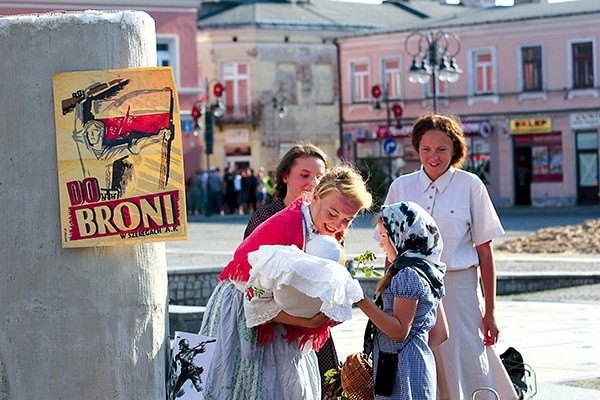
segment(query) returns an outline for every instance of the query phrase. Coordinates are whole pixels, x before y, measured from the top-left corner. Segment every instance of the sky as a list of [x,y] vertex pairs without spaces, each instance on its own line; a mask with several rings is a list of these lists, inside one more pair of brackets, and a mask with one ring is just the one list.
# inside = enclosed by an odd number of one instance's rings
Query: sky
[[[343,0],[341,1],[351,2],[355,2],[373,4],[379,4],[383,1],[381,0]],[[514,4],[514,0],[496,0],[496,5],[499,6],[510,6]],[[577,1],[575,0],[548,0],[548,3],[555,3],[569,1]],[[456,4],[460,3],[460,0],[446,0],[448,4]]]

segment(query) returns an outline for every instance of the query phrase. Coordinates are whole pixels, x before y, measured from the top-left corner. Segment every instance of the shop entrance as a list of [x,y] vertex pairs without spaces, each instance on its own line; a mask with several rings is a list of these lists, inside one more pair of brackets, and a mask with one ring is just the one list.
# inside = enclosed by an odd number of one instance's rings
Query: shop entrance
[[514,180],[515,184],[515,205],[531,205],[531,178],[532,174],[531,170],[532,168],[531,147],[515,147],[515,164],[514,168],[515,174]]
[[598,137],[596,132],[578,132],[576,137],[577,151],[577,203],[583,205],[600,204],[599,170],[598,153]]

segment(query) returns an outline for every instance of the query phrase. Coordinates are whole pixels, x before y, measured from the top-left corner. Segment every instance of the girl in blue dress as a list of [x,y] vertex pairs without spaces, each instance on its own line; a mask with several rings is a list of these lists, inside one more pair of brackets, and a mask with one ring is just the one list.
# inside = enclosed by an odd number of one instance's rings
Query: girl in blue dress
[[437,227],[431,216],[416,203],[406,201],[382,206],[377,222],[378,230],[381,237],[380,244],[391,264],[376,288],[376,302],[365,298],[356,304],[367,315],[374,326],[373,339],[373,371],[375,399],[390,399],[414,400],[436,399],[436,368],[432,350],[447,339],[448,331],[441,300],[444,294],[443,280],[445,266],[440,260],[442,240]]

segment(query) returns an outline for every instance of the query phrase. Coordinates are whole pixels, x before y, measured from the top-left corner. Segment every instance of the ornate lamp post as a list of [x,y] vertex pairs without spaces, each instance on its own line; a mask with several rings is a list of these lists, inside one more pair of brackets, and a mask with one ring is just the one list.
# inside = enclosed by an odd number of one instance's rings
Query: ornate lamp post
[[[194,129],[197,130],[201,128],[201,117],[204,116],[204,130],[205,150],[207,165],[207,170],[210,170],[209,156],[213,153],[214,137],[214,117],[219,118],[225,114],[225,106],[221,98],[225,89],[224,85],[215,79],[209,81],[207,78],[205,85],[205,98],[195,103],[192,109],[192,117],[194,121]],[[213,94],[216,98],[215,103],[210,105],[210,88],[211,84]]]
[[456,82],[462,72],[456,63],[455,56],[459,53],[461,48],[460,39],[457,34],[440,30],[428,33],[418,32],[413,32],[406,37],[405,44],[405,49],[407,53],[413,57],[412,64],[409,70],[409,82],[424,84],[429,82],[431,77],[433,77],[432,93],[433,103],[433,111],[437,114],[437,79],[444,82]]

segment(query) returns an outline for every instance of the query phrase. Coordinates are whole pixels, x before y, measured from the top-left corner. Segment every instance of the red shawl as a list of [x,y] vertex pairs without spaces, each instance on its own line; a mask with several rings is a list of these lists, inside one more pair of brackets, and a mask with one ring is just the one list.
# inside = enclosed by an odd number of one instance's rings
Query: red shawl
[[[299,249],[304,249],[304,229],[302,221],[303,217],[301,207],[303,199],[299,197],[286,208],[269,218],[255,229],[238,247],[234,253],[233,258],[225,267],[219,276],[219,280],[229,279],[241,282],[247,282],[249,278],[249,273],[251,266],[248,261],[248,254],[259,249],[260,245],[296,245]],[[300,348],[309,340],[313,340],[313,349],[318,350],[328,338],[330,321],[327,322],[316,328],[303,328],[291,325],[286,325],[287,332],[285,337],[289,344],[300,338]],[[275,323],[270,322],[257,327],[259,336],[259,345],[273,342]]]

